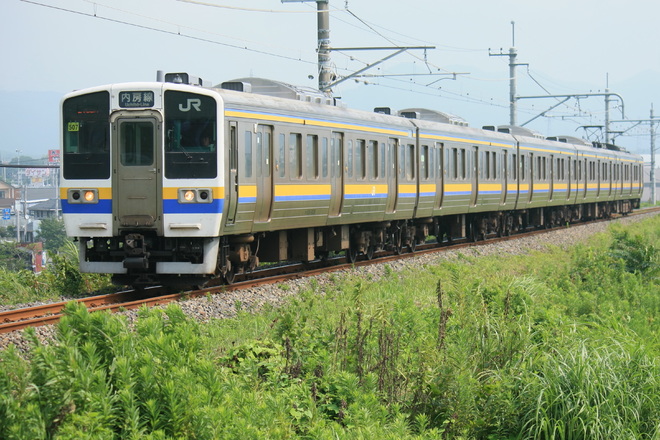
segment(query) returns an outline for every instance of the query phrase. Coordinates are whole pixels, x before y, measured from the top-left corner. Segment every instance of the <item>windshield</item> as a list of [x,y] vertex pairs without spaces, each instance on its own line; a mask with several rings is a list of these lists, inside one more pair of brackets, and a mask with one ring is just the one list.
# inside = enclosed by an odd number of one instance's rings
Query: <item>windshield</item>
[[109,118],[109,93],[104,91],[70,98],[64,101],[62,109],[63,121],[63,138],[62,155],[63,177],[67,179],[106,179],[110,177],[110,159],[109,136],[110,129]]
[[217,109],[216,102],[212,97],[179,91],[165,91],[165,177],[172,179],[189,178],[215,178],[217,174]]

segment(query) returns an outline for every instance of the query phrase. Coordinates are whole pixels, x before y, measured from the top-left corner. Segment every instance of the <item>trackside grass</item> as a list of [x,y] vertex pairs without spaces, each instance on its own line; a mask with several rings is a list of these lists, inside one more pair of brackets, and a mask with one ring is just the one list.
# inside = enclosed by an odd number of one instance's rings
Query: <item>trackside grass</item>
[[5,439],[588,439],[660,439],[660,215],[629,227],[619,226],[569,250],[555,248],[522,256],[467,257],[402,273],[390,270],[380,279],[335,276],[327,286],[313,282],[284,307],[253,314],[242,312],[235,318],[202,325],[186,317],[176,305],[163,310],[140,310],[138,322],[130,326],[125,317],[93,313],[71,303],[58,329],[56,342],[41,346],[33,336],[33,347],[25,359],[12,347],[0,353],[0,438]]

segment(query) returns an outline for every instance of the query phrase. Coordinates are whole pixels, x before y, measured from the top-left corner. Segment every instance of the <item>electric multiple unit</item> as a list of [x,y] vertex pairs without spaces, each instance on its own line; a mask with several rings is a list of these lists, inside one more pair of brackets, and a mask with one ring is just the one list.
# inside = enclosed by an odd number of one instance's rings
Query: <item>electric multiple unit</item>
[[460,118],[423,109],[406,109],[393,116],[385,107],[373,113],[343,108],[319,93],[253,77],[208,88],[186,74],[168,74],[165,82],[122,83],[71,92],[62,100],[62,207],[67,234],[79,241],[81,271],[113,274],[116,282],[124,284],[195,284],[217,275],[232,283],[235,275],[254,268],[261,261],[312,260],[343,251],[352,262],[362,253],[369,258],[380,248],[401,252],[425,240],[430,235],[448,239],[468,236],[477,239],[493,233],[506,234],[530,226],[553,225],[629,211],[638,206],[642,188],[642,158],[612,146],[591,144],[575,138],[544,139],[519,127],[472,129]]

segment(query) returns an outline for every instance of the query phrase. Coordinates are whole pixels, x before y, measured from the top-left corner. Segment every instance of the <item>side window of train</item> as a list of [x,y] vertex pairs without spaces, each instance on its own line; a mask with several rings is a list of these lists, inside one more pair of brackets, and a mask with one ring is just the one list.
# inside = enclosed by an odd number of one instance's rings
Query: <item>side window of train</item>
[[339,133],[335,132],[332,136],[330,143],[330,171],[331,177],[341,177],[342,160],[343,137],[343,133]]
[[286,177],[286,159],[285,155],[286,149],[286,137],[284,133],[280,133],[278,137],[279,141],[278,144],[278,148],[276,170],[278,171],[280,179]]
[[497,170],[497,156],[496,152],[492,152],[486,151],[485,154],[485,158],[484,169],[485,179],[490,180],[496,180],[498,175]]
[[452,148],[451,155],[451,160],[450,158],[452,173],[451,171],[451,176],[453,180],[458,180],[459,172],[459,162],[458,149],[456,148]]
[[352,178],[353,176],[353,163],[354,159],[353,154],[353,140],[348,139],[347,142],[346,163],[347,177]]
[[237,140],[237,129],[236,125],[230,125],[230,135],[229,162],[229,166],[231,171],[236,171],[238,167],[238,163]]
[[271,133],[272,127],[260,125],[256,134],[256,159],[254,160],[256,168],[255,173],[257,177],[270,177],[272,140],[272,136]]
[[548,172],[547,167],[548,169],[547,162],[548,162],[546,157],[542,157],[542,166],[541,170],[543,175],[543,180],[548,180]]
[[359,180],[364,180],[366,177],[366,141],[361,139],[356,141],[355,155],[356,177]]
[[512,179],[517,180],[518,163],[517,162],[517,154],[514,153],[512,156],[511,165],[511,170],[510,175]]
[[369,180],[374,180],[379,177],[378,168],[378,162],[379,164],[378,155],[378,145],[377,141],[369,141],[367,152],[368,176]]
[[322,170],[321,173],[323,178],[327,178],[328,174],[328,160],[329,156],[328,151],[328,140],[327,136],[322,138],[321,153],[321,166]]
[[252,177],[252,131],[246,129],[245,134],[245,152],[244,156],[245,160],[245,177]]
[[467,178],[467,154],[466,149],[460,149],[460,175],[459,177],[464,180]]
[[[481,177],[485,179],[490,179],[490,151],[484,151],[483,154],[484,155],[483,160],[483,168]],[[479,171],[478,169],[477,172]]]
[[406,178],[409,180],[415,180],[415,170],[414,149],[414,145],[409,143],[406,147]]
[[396,148],[398,144],[398,140],[396,139],[390,138],[388,142],[388,147],[387,145],[388,153],[388,159],[389,167],[388,171],[385,175],[389,177],[393,177],[396,176]]
[[378,153],[380,165],[379,166],[379,177],[383,177],[386,178],[387,176],[386,162],[385,149],[385,143],[380,141],[379,146],[379,155]]
[[428,164],[429,160],[429,149],[428,145],[422,145],[420,153],[420,165],[419,163],[420,171],[420,179],[425,180],[429,179],[429,168]]
[[436,143],[436,147],[437,149],[436,153],[437,161],[437,169],[438,173],[437,175],[439,179],[445,178],[444,177],[445,160],[444,153],[444,144],[440,143]]
[[[571,178],[571,180],[575,180],[578,178],[577,169],[577,160],[575,159],[573,160],[572,175],[569,175],[569,178]],[[570,165],[570,158],[569,160],[569,167]]]
[[290,179],[302,179],[302,135],[298,133],[291,133],[289,136],[289,151],[290,173]]
[[541,166],[542,178],[543,180],[547,180],[547,159],[546,157],[542,157],[542,162]]
[[556,173],[555,178],[558,180],[563,180],[563,176],[562,175],[563,169],[561,165],[562,161],[562,159],[561,158],[557,158],[556,161]]
[[497,180],[498,176],[497,170],[498,164],[497,154],[496,152],[492,152],[492,176],[493,180]]
[[307,147],[306,151],[307,173],[307,180],[314,180],[318,179],[319,175],[319,140],[317,135],[307,135],[307,141],[306,143]]

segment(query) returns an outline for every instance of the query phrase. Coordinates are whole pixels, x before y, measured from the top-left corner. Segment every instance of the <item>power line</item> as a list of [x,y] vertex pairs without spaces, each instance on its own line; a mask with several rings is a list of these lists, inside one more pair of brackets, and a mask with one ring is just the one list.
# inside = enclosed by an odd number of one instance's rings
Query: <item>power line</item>
[[277,54],[244,46],[239,46],[234,44],[226,43],[210,39],[166,30],[154,27],[111,18],[69,9],[41,3],[30,0],[20,0],[23,2],[61,11],[75,14],[110,22],[120,24],[170,35],[177,36],[189,39],[218,45],[250,52],[303,63],[316,65],[316,62],[304,60],[300,58]]
[[289,14],[294,13],[298,13],[309,14],[313,12],[309,11],[288,11],[268,10],[249,8],[222,5],[194,0],[177,0],[177,1],[185,3],[195,4],[203,6],[207,6],[226,9],[243,11],[248,12],[273,13],[285,13]]

